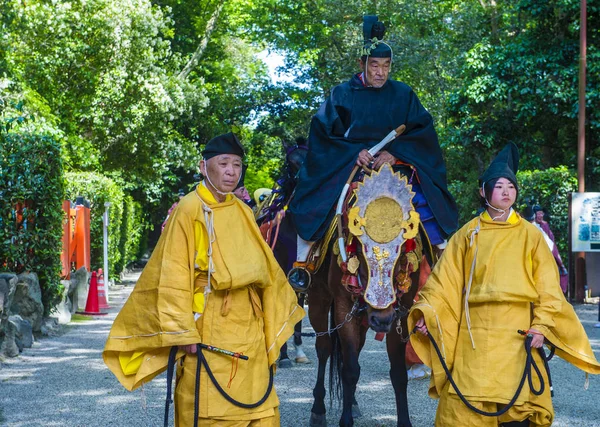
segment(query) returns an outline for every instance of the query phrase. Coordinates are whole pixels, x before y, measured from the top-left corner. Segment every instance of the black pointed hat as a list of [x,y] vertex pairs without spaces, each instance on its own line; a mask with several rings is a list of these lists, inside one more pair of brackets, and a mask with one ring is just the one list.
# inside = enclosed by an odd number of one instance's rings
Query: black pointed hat
[[244,156],[244,150],[238,138],[234,133],[230,132],[213,138],[206,144],[202,153],[203,158],[207,160],[218,155],[225,154],[232,154],[237,155],[243,158]]
[[502,149],[492,161],[490,165],[487,169],[481,176],[479,179],[480,186],[493,179],[497,179],[503,177],[509,179],[517,187],[517,181],[516,174],[518,170],[519,162],[519,152],[517,146],[511,142]]
[[382,22],[378,21],[378,17],[375,15],[365,15],[363,18],[363,47],[361,51],[361,57],[366,57],[366,56],[382,58],[392,58],[392,50],[388,44],[382,41],[385,34],[385,26]]

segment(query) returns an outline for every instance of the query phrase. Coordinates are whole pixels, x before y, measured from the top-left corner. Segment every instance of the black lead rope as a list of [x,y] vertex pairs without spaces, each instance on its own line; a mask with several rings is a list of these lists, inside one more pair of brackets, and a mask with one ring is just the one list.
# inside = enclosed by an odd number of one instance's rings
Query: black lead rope
[[[196,344],[198,361],[196,365],[195,403],[194,414],[194,427],[198,426],[199,406],[200,382],[201,364],[203,365],[210,379],[216,388],[225,399],[236,406],[248,409],[256,408],[263,404],[267,399],[271,393],[273,386],[273,365],[270,366],[269,373],[269,383],[266,391],[263,397],[258,401],[254,403],[248,404],[238,401],[229,395],[218,382],[209,366],[207,361],[202,351],[202,344]],[[164,427],[168,427],[169,407],[172,402],[172,381],[174,372],[175,360],[178,347],[174,346],[170,351],[167,369],[167,395],[165,404]]]
[[[501,415],[508,411],[515,403],[522,390],[526,377],[532,393],[539,396],[544,392],[545,386],[541,372],[532,356],[531,349],[531,342],[534,335],[527,334],[525,341],[525,348],[527,355],[524,371],[518,387],[513,397],[507,405],[499,411],[493,412],[486,412],[475,407],[466,399],[457,386],[451,374],[436,342],[431,333],[427,334],[436,352],[448,379],[459,397],[466,406],[473,411],[481,415],[491,417],[496,417]],[[549,380],[549,385],[551,392],[551,396],[553,396],[552,384],[548,362],[554,354],[554,348],[553,345],[548,359],[543,348],[537,349],[543,361]],[[540,388],[536,390],[533,385],[533,381],[531,369],[533,367],[540,381]],[[525,334],[522,330],[517,332]],[[416,326],[413,332],[416,332]]]
[[[261,405],[266,401],[270,394],[272,390],[273,384],[273,365],[271,365],[269,372],[269,383],[266,391],[263,397],[258,401],[254,403],[250,404],[246,404],[238,401],[233,398],[223,389],[214,376],[202,352],[202,348],[197,344],[197,349],[199,356],[199,358],[203,365],[209,377],[216,388],[226,400],[238,407],[249,409],[255,408]],[[197,375],[196,379],[197,385],[199,382],[199,371],[197,371]]]
[[172,397],[172,382],[175,365],[175,360],[178,348],[177,346],[173,346],[170,351],[168,360],[167,371],[167,394],[165,404],[164,423],[164,427],[168,427],[169,411],[169,405],[173,402]]

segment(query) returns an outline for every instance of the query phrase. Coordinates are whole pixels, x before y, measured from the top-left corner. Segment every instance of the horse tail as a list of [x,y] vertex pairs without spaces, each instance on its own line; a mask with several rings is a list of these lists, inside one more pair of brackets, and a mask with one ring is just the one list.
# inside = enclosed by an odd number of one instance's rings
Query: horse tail
[[[338,331],[336,330],[330,334],[331,345],[331,349],[329,377],[329,385],[330,405],[332,405],[334,400],[340,403],[342,396],[342,383],[341,379],[342,369],[342,358],[341,343]],[[330,329],[335,327],[334,304],[332,303],[330,310]]]

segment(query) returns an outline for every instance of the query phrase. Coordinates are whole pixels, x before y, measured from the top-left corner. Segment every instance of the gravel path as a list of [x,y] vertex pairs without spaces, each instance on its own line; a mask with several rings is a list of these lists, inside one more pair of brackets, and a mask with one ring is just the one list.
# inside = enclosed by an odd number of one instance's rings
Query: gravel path
[[[138,276],[130,274],[122,289],[111,292],[111,308],[108,315],[81,322],[71,322],[61,336],[44,339],[35,343],[33,349],[26,349],[18,358],[3,360],[0,369],[0,425],[13,427],[22,426],[161,426],[162,422],[166,384],[165,376],[161,375],[143,388],[130,393],[122,387],[104,365],[101,354],[108,332],[116,314],[131,291]],[[364,416],[355,421],[355,426],[395,426],[395,408],[393,390],[388,375],[389,366],[384,343],[374,340],[371,333],[360,358],[362,372],[356,396]],[[568,427],[578,426],[600,427],[600,377],[591,376],[589,389],[584,391],[585,374],[557,357],[550,362],[555,390],[555,426]],[[281,403],[281,424],[285,427],[308,426],[312,397],[312,389],[316,376],[316,363],[308,365],[295,365],[292,369],[278,369],[275,381]],[[433,425],[437,402],[427,396],[428,380],[414,380],[409,382],[409,402],[412,423],[416,427]],[[596,322],[598,310],[597,305],[579,305],[576,309],[591,340],[596,355],[600,360],[600,329],[592,327]],[[328,411],[328,424],[336,427],[341,412],[335,403]],[[316,360],[313,338],[306,338],[305,350],[310,360]],[[305,319],[305,331],[312,331]]]

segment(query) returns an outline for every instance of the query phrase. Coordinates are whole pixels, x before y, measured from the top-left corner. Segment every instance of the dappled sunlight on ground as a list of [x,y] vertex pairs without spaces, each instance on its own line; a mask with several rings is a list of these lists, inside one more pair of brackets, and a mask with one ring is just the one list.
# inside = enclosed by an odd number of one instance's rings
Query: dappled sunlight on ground
[[367,381],[364,380],[359,382],[357,388],[359,391],[368,393],[371,392],[377,392],[388,389],[391,385],[391,380]]
[[110,389],[97,389],[95,390],[89,390],[81,392],[67,392],[58,394],[58,396],[65,397],[80,395],[83,396],[100,396],[111,393],[113,391]]
[[96,349],[88,349],[74,348],[72,349],[68,349],[64,351],[65,353],[70,354],[92,354],[97,355],[102,353],[102,350]]
[[293,403],[308,404],[312,404],[312,398],[305,397],[303,398],[289,398],[285,399],[285,402]]

